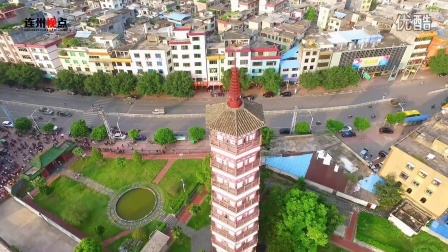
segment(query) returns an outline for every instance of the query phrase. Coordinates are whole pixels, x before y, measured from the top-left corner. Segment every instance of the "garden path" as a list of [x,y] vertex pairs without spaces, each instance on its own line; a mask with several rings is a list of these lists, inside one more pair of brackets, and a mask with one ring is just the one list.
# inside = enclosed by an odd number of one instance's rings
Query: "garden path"
[[371,252],[371,250],[360,245],[354,242],[354,238],[356,237],[356,232],[358,213],[357,211],[353,211],[352,216],[351,214],[350,222],[346,230],[345,235],[343,238],[339,236],[334,235],[331,239],[331,242],[342,248],[346,249],[353,252]]
[[63,175],[74,180],[79,182],[96,191],[100,193],[109,196],[111,199],[115,194],[114,190],[113,190],[98,183],[90,179],[83,176],[82,175],[78,176],[78,173],[73,172],[73,171],[66,169],[65,168],[62,172],[62,176]]
[[155,179],[153,181],[154,184],[158,184],[162,179],[164,176],[168,171],[172,165],[176,160],[174,159],[169,159],[165,165],[162,169],[157,175]]

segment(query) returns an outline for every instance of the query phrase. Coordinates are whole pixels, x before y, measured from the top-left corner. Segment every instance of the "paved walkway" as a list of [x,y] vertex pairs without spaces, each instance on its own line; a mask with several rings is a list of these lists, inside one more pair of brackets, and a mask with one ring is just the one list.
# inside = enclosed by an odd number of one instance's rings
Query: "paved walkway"
[[98,192],[108,196],[111,198],[115,195],[115,191],[98,183],[90,179],[83,176],[77,176],[77,173],[67,169],[63,169],[62,175],[64,175],[87,186],[88,187]]
[[[182,158],[177,154],[154,154],[156,155],[150,154],[142,155],[143,160],[158,159],[163,159],[167,160],[174,159],[174,160],[181,159],[197,159],[201,158],[202,159],[206,157],[209,153],[210,152],[206,152],[202,153],[193,153],[187,154],[189,153],[183,153]],[[124,153],[126,154],[120,153],[120,154],[112,152],[106,152],[102,152],[104,158],[112,158],[123,157],[127,159],[132,159],[132,153]],[[90,152],[86,152],[87,155],[90,155]]]
[[202,203],[207,196],[207,192],[206,190],[202,190],[204,191],[200,194],[198,194],[196,193],[190,203],[190,204],[183,208],[183,209],[180,213],[178,218],[179,220],[180,221],[186,224],[187,224],[191,217],[190,208],[192,204],[198,205],[202,204]]
[[354,211],[351,216],[350,218],[350,222],[346,230],[344,238],[335,235],[331,238],[331,242],[336,245],[340,247],[348,250],[352,252],[371,252],[371,250],[364,247],[354,242],[354,240],[356,236],[356,232],[358,213],[357,211]]
[[157,175],[155,179],[153,181],[154,184],[158,184],[162,179],[164,176],[168,171],[172,165],[176,160],[174,159],[169,159],[168,161],[163,168]]
[[103,246],[107,246],[114,242],[115,241],[121,238],[122,237],[132,233],[132,230],[125,230],[118,234],[103,241],[102,244]]

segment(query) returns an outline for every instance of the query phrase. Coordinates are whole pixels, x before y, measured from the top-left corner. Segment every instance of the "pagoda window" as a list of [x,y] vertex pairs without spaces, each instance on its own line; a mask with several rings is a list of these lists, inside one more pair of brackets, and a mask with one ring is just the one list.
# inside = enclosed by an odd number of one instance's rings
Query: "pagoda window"
[[252,176],[248,178],[247,183],[250,183],[254,181],[254,176]]
[[255,209],[251,209],[248,213],[249,216],[251,214],[254,213]]
[[225,180],[221,177],[218,177],[217,180],[219,183],[223,183],[224,181]]
[[242,161],[237,163],[237,168],[239,168],[243,167],[243,162]]
[[235,145],[235,143],[236,143],[234,138],[230,138],[229,141],[229,142],[231,145]]
[[235,168],[235,163],[230,161],[229,160],[228,165],[229,167],[234,168]]
[[241,188],[243,186],[243,182],[239,182],[237,185],[237,189]]
[[239,138],[238,141],[238,145],[242,145],[244,141],[244,138]]
[[242,205],[242,201],[240,201],[237,203],[237,207],[238,206]]
[[253,163],[255,160],[255,156],[253,156],[249,158],[249,163]]
[[224,214],[223,213],[221,210],[217,209],[217,213],[220,215]]
[[[235,183],[231,182],[228,183],[229,187],[234,188],[235,187]],[[233,204],[234,204],[234,203],[233,202]]]
[[223,141],[224,139],[224,138],[219,132],[217,135],[217,140],[219,141]]
[[248,159],[244,159],[244,165],[246,165],[250,162],[249,161]]
[[232,231],[228,230],[228,233],[233,236],[234,234],[235,236],[235,232],[230,232]]
[[249,198],[249,200],[254,199],[255,198],[255,194],[252,194]]
[[242,232],[242,230],[241,230],[237,232],[236,235],[240,235]]
[[228,219],[231,221],[235,221],[235,217],[231,216],[228,216]]
[[223,163],[223,159],[221,157],[217,156],[216,159],[217,162],[219,163]]
[[255,138],[255,133],[249,135],[249,140],[254,140]]
[[238,216],[237,219],[237,221],[241,220],[243,217],[242,216]]
[[223,200],[223,199],[222,195],[218,194],[217,197],[219,200]]

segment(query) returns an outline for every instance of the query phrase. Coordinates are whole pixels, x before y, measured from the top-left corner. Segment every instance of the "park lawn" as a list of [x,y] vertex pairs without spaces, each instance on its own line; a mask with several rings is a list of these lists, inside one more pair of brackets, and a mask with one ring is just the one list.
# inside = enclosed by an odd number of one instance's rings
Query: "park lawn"
[[[185,199],[188,198],[198,184],[198,180],[196,174],[198,169],[202,167],[204,160],[200,159],[179,159],[174,162],[171,167],[168,171],[164,176],[158,185],[162,189],[164,196],[165,203],[164,210],[171,213],[175,213],[180,209],[183,204]],[[183,191],[182,178],[185,184],[185,194]]]
[[[150,236],[157,228],[160,232],[161,231],[164,229],[165,229],[166,225],[165,223],[158,220],[155,220],[149,223],[145,226],[144,227],[147,231],[147,232]],[[119,248],[123,242],[127,239],[132,239],[132,234],[133,233],[129,234],[120,238],[107,246],[110,251],[114,252],[118,252]],[[145,245],[144,243],[142,247]]]
[[45,195],[39,194],[35,197],[34,201],[48,211],[60,217],[65,208],[69,207],[72,205],[80,205],[84,207],[88,213],[87,219],[79,226],[74,226],[80,231],[90,237],[98,237],[95,233],[94,228],[99,225],[105,227],[104,240],[121,232],[122,230],[114,225],[108,220],[106,212],[109,199],[107,196],[98,193],[82,184],[68,178],[61,176],[52,182],[51,186],[54,187],[54,191],[49,195]]
[[349,252],[349,251],[339,247],[331,243],[329,243],[324,247],[318,247],[318,248],[317,252]]
[[396,227],[388,221],[388,220],[366,212],[362,212],[359,214],[358,221],[356,239],[367,243],[387,252],[412,252],[418,246],[424,244],[432,244],[438,247],[446,249],[440,251],[448,251],[448,246],[438,239],[423,231],[421,231],[418,235],[411,237],[405,235]]
[[171,252],[182,252],[191,251],[191,241],[190,237],[187,236],[182,233],[178,239],[176,239],[170,247],[168,251]]
[[201,205],[201,210],[196,216],[192,216],[190,220],[188,221],[187,225],[192,228],[196,230],[199,230],[210,225],[211,223],[210,212],[211,214],[211,204],[209,198],[207,196]]
[[99,163],[90,158],[78,160],[71,168],[73,170],[100,183],[109,188],[116,190],[137,182],[152,182],[156,176],[162,169],[168,160],[144,160],[142,164],[139,164],[128,158],[123,166],[117,165],[116,159],[105,159],[104,163]]

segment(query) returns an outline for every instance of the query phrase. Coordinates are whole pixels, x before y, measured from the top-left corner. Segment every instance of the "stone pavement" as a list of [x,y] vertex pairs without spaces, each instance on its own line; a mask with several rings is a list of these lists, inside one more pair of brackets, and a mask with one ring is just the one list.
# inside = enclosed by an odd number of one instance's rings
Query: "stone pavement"
[[175,161],[175,159],[169,159],[168,161],[162,169],[157,175],[155,179],[153,181],[154,184],[158,184],[159,183]]
[[187,224],[191,217],[190,208],[192,204],[198,205],[202,204],[202,203],[207,196],[207,192],[206,190],[202,190],[204,191],[200,194],[196,193],[190,203],[190,204],[183,208],[179,215],[179,221],[183,222],[183,223]]
[[62,171],[62,175],[63,175],[74,180],[79,182],[96,191],[100,193],[109,196],[111,199],[115,194],[114,190],[113,190],[102,185],[90,179],[83,176],[78,176],[77,173],[76,173],[71,170],[65,169]]
[[356,232],[358,213],[357,211],[353,211],[352,216],[351,214],[350,222],[346,230],[345,235],[343,238],[335,235],[331,237],[331,242],[336,245],[340,247],[348,250],[352,252],[371,252],[371,250],[364,247],[354,242],[354,240],[356,236]]

